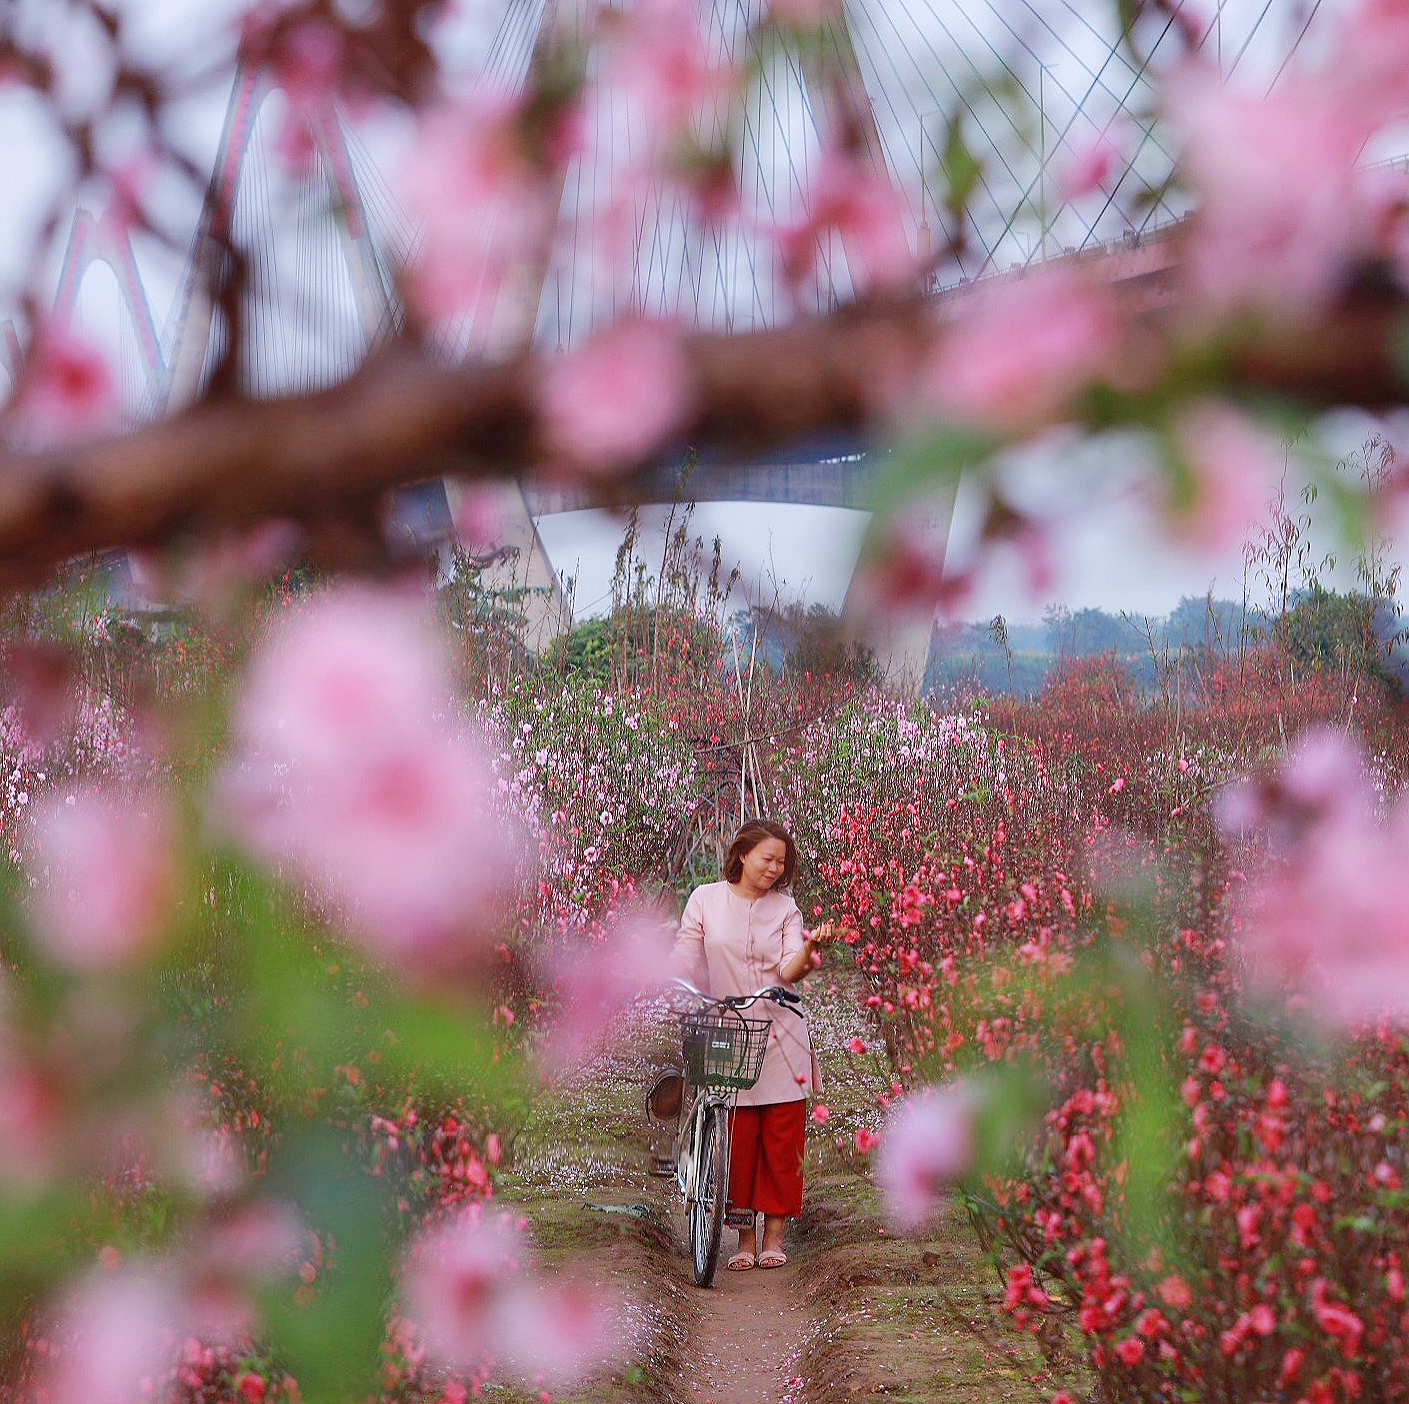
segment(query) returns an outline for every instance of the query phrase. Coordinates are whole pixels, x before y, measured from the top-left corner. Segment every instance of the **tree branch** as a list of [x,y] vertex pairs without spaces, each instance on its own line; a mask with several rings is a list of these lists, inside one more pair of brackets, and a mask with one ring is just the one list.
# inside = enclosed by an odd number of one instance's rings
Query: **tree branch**
[[[467,476],[526,477],[546,458],[534,392],[540,361],[530,354],[497,365],[444,365],[412,347],[398,346],[374,355],[349,381],[315,393],[265,401],[213,400],[115,439],[53,451],[0,457],[0,584],[29,585],[65,559],[105,548],[137,546],[274,516],[315,521],[337,506],[358,507],[391,487],[448,471]],[[684,340],[696,392],[679,440],[702,449],[757,453],[823,431],[885,429],[878,387],[900,386],[944,332],[932,304],[920,301],[852,308],[822,319],[733,336],[695,335]],[[1272,392],[1318,408],[1341,404],[1381,407],[1402,402],[1404,386],[1397,351],[1409,303],[1395,291],[1349,299],[1313,326],[1224,348],[1217,383],[1229,392]],[[1152,332],[1171,349],[1180,337],[1166,312],[1130,315],[1129,333],[1147,342]],[[650,465],[636,462],[599,487],[603,501],[625,499]]]

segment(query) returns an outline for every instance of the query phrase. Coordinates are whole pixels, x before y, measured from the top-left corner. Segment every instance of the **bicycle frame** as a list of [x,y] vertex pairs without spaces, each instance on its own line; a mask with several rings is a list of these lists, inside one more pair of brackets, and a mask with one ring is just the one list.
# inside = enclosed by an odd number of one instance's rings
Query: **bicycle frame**
[[[738,1088],[707,1085],[693,1087],[688,1109],[683,1113],[674,1149],[677,1186],[685,1201],[695,1282],[704,1288],[712,1284],[718,1257],[721,1232],[727,1217],[731,1142],[730,1112],[736,1104]],[[683,980],[672,983],[692,997],[700,1007],[727,1010],[742,1017],[742,1010],[763,997],[801,1016],[796,995],[776,985],[750,995],[716,999],[706,996]]]
[[[676,1186],[687,1201],[695,1197],[698,1184],[697,1163],[694,1158],[694,1151],[699,1142],[700,1131],[707,1113],[716,1107],[731,1113],[735,1105],[735,1096],[712,1089],[700,1089],[696,1093],[686,1114],[682,1117],[681,1130],[676,1142]],[[728,1163],[732,1137],[732,1123],[726,1120],[725,1159]],[[723,1187],[727,1202],[728,1181],[726,1177]]]

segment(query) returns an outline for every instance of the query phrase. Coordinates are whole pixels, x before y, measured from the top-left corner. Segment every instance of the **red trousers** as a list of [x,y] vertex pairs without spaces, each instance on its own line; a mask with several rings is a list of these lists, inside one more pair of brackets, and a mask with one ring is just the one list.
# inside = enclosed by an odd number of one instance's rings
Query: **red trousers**
[[735,1108],[731,1114],[731,1155],[729,1200],[735,1207],[748,1208],[771,1216],[796,1217],[802,1210],[802,1171],[806,1124],[806,1100],[799,1099],[781,1103]]

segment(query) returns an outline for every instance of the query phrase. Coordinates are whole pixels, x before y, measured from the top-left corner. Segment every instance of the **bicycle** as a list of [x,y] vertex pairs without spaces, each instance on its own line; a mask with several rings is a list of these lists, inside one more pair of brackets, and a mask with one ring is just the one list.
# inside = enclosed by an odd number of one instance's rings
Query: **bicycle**
[[[800,996],[780,986],[765,987],[749,995],[716,998],[705,995],[685,980],[673,980],[670,985],[694,999],[695,1007],[681,1015],[683,1071],[667,1070],[647,1093],[648,1112],[658,1120],[677,1119],[678,1128],[671,1160],[657,1160],[652,1172],[673,1176],[685,1202],[694,1281],[703,1288],[713,1285],[723,1226],[753,1227],[752,1210],[727,1211],[730,1158],[730,1113],[737,1091],[752,1087],[759,1077],[772,1025],[768,1018],[746,1018],[742,1011],[764,998],[802,1018]],[[686,1082],[694,1090],[687,1114],[681,1118]]]

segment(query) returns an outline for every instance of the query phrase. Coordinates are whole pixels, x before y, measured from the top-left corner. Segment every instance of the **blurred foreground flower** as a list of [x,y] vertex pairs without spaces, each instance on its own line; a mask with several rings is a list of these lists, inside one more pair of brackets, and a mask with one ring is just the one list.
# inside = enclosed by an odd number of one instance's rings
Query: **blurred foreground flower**
[[555,956],[553,978],[560,1000],[557,1018],[543,1046],[542,1060],[548,1073],[558,1073],[587,1060],[605,1045],[614,1020],[638,997],[659,989],[669,974],[670,929],[648,913],[620,918],[609,929],[604,941]]
[[488,1213],[475,1203],[428,1231],[412,1244],[403,1273],[406,1313],[420,1331],[429,1357],[448,1369],[478,1376],[497,1364],[528,1380],[541,1380],[555,1388],[566,1388],[626,1350],[615,1305],[602,1299],[600,1286],[590,1291],[570,1283],[549,1282],[532,1271],[521,1232],[506,1215]]
[[662,447],[679,424],[689,403],[690,371],[679,342],[680,331],[660,321],[623,321],[581,346],[547,363],[540,390],[547,443],[559,460],[598,474],[629,466]]
[[432,107],[419,117],[417,138],[402,174],[401,188],[408,212],[421,228],[421,241],[409,274],[408,293],[422,316],[432,321],[481,305],[492,308],[517,261],[531,257],[552,227],[554,207],[523,132],[523,113],[519,100],[483,94],[463,102]]
[[917,402],[923,412],[987,430],[1023,433],[1070,413],[1075,395],[1091,384],[1116,378],[1118,371],[1127,376],[1136,368],[1120,364],[1118,325],[1109,291],[1060,266],[983,287],[963,301],[953,322],[939,338],[937,348],[921,373]]
[[1272,501],[1286,468],[1286,450],[1269,432],[1231,405],[1207,398],[1188,401],[1178,412],[1172,431],[1180,469],[1166,484],[1166,523],[1172,534],[1196,549],[1213,555],[1245,541]]
[[1183,166],[1199,197],[1198,237],[1191,241],[1187,274],[1193,294],[1216,314],[1247,307],[1282,319],[1312,316],[1341,285],[1353,259],[1365,250],[1367,240],[1356,165],[1375,122],[1368,103],[1331,84],[1296,77],[1263,94],[1242,90],[1209,67],[1191,66],[1168,83],[1164,97],[1171,119],[1184,136]]
[[38,338],[19,404],[21,423],[28,436],[43,447],[115,428],[119,409],[117,385],[112,367],[100,352],[81,339],[50,327]]
[[977,1088],[962,1082],[917,1091],[892,1113],[882,1130],[875,1172],[887,1217],[901,1231],[913,1231],[923,1225],[935,1208],[937,1197],[968,1171],[974,1154],[975,1120],[980,1100]]
[[917,277],[918,267],[906,230],[903,204],[893,184],[867,161],[830,145],[820,153],[804,219],[774,231],[784,277],[793,288],[800,288],[815,276],[819,260],[825,257],[831,235],[837,235],[845,251],[852,283],[858,292],[903,288]]
[[163,933],[175,897],[174,830],[168,798],[154,790],[125,793],[88,786],[71,793],[55,792],[36,809],[30,848],[36,888],[32,904],[34,937],[44,952],[61,965],[81,972],[123,965],[151,951]]
[[463,971],[481,958],[509,900],[515,860],[514,840],[492,803],[491,772],[479,745],[457,715],[446,653],[420,601],[388,590],[346,586],[303,603],[277,624],[256,655],[234,711],[235,754],[216,785],[216,806],[222,820],[252,853],[307,884],[334,907],[354,935],[373,955],[423,978]]
[[1299,737],[1274,774],[1259,782],[1245,782],[1224,792],[1214,812],[1225,835],[1256,836],[1269,850],[1252,874],[1239,911],[1242,951],[1252,981],[1266,993],[1289,996],[1328,1028],[1347,1030],[1384,1017],[1400,1025],[1409,1022],[1409,912],[1392,877],[1409,858],[1409,792],[1400,792],[1383,816],[1376,812],[1361,753],[1340,731],[1318,730]]
[[109,1272],[94,1272],[73,1285],[59,1309],[53,1333],[54,1349],[44,1395],[53,1404],[129,1404],[143,1397],[153,1381],[169,1367],[179,1339],[180,1302],[175,1283],[148,1268],[132,1266]]

